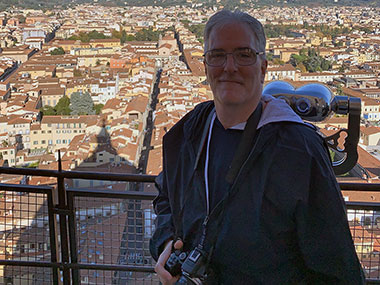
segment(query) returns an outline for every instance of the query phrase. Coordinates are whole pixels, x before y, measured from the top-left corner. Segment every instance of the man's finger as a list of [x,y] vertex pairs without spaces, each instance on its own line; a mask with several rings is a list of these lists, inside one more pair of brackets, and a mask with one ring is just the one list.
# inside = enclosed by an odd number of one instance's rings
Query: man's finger
[[178,250],[182,249],[183,245],[183,241],[179,239],[179,240],[176,241],[174,245],[174,247],[177,251]]
[[177,277],[173,277],[164,267],[171,253],[172,245],[173,241],[169,241],[165,246],[165,247],[158,260],[155,267],[155,271],[158,275],[160,280],[164,285],[169,284],[174,284],[178,278]]

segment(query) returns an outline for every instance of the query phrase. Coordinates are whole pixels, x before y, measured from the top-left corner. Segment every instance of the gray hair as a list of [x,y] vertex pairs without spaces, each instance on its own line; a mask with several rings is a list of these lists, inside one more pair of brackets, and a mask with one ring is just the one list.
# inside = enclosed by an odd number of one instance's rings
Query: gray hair
[[258,44],[259,51],[265,51],[266,43],[266,39],[264,29],[262,25],[258,20],[246,13],[238,10],[233,11],[225,10],[221,10],[210,17],[205,27],[204,34],[204,51],[206,52],[208,49],[208,43],[211,32],[215,27],[223,26],[227,23],[234,22],[238,22],[247,24],[251,29],[257,41],[257,46]]

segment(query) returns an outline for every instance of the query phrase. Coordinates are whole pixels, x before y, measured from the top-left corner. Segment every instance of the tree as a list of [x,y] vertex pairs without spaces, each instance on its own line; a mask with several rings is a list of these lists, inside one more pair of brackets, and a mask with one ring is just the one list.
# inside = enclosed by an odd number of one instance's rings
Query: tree
[[125,30],[122,30],[121,35],[120,41],[122,45],[123,44],[127,41],[127,34]]
[[273,64],[278,65],[284,65],[285,64],[283,60],[282,62],[282,60],[278,58],[274,58],[273,60]]
[[71,94],[70,103],[71,114],[76,115],[85,115],[94,114],[94,104],[90,94],[87,92],[81,93],[83,92],[75,92]]
[[92,31],[88,33],[82,32],[79,33],[79,35],[74,35],[68,38],[70,40],[79,40],[82,42],[88,42],[92,39],[104,39],[109,38],[102,33],[98,32],[95,30]]
[[56,48],[49,53],[52,55],[61,55],[65,54],[65,52],[63,48],[61,47],[57,47],[59,48]]
[[137,32],[135,36],[135,39],[138,41],[158,41],[159,37],[160,31],[155,31],[151,28],[147,29],[143,29]]
[[52,106],[47,105],[43,106],[40,110],[42,112],[43,116],[46,115],[50,116],[51,115],[56,115],[56,112]]
[[81,77],[82,75],[81,71],[77,69],[74,69],[74,74],[73,72],[74,77]]
[[272,61],[273,59],[273,53],[268,53],[266,54],[266,58],[268,61]]
[[206,24],[197,24],[189,26],[189,30],[194,34],[195,34],[198,40],[202,43],[203,43],[203,36],[205,25]]
[[24,24],[26,20],[26,17],[23,15],[18,15],[17,17],[19,21],[20,24]]
[[67,96],[63,96],[58,102],[56,106],[54,108],[56,112],[57,115],[70,115],[71,111],[70,106],[70,100]]
[[295,67],[301,70],[301,72],[314,72],[318,71],[331,70],[332,66],[332,62],[329,61],[319,55],[319,52],[312,48],[311,50],[310,47],[307,51],[304,49],[299,52],[299,55],[293,54],[291,56],[289,62]]
[[104,106],[103,104],[94,104],[94,108],[96,115],[99,115],[100,114],[102,109]]

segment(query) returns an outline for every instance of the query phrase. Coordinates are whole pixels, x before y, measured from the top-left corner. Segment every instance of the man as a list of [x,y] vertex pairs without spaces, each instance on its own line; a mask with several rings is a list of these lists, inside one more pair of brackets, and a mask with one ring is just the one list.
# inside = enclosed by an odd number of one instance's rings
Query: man
[[265,37],[262,25],[257,20],[245,13],[222,10],[212,16],[205,27],[205,69],[214,97],[214,101],[200,104],[180,121],[165,135],[163,143],[163,171],[157,179],[159,194],[154,203],[157,215],[155,232],[150,243],[152,256],[158,261],[155,269],[163,284],[173,284],[179,276],[171,276],[164,266],[172,250],[174,238],[181,238],[173,247],[188,252],[199,246],[206,252],[208,278],[205,284],[362,284],[364,280],[360,264],[356,255],[346,217],[343,200],[332,169],[326,146],[313,128],[303,122],[284,101],[261,94],[267,65],[265,57]]

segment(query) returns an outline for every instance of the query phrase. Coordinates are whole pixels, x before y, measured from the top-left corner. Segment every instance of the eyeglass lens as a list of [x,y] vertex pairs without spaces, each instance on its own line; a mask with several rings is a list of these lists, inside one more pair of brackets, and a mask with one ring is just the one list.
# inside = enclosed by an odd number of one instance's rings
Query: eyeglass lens
[[238,65],[251,65],[255,63],[257,58],[256,52],[250,49],[244,49],[240,50],[236,50],[232,53],[228,53],[223,51],[213,51],[213,50],[206,52],[205,57],[206,63],[212,66],[220,66],[224,65],[227,59],[228,54],[231,54]]

